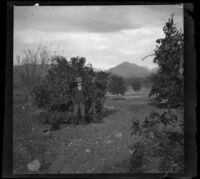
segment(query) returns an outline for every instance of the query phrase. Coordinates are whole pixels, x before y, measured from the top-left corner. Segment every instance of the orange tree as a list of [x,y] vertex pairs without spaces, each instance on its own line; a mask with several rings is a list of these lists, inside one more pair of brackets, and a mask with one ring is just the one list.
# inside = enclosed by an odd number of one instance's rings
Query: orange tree
[[[165,34],[165,38],[156,40],[157,44],[155,54],[154,63],[157,63],[159,67],[158,71],[152,78],[153,84],[150,95],[154,95],[159,102],[165,99],[167,103],[168,110],[164,109],[164,112],[158,112],[152,111],[151,114],[142,121],[133,121],[131,132],[132,135],[139,136],[139,141],[134,144],[131,148],[132,153],[130,158],[131,170],[135,172],[149,170],[150,159],[154,157],[159,159],[159,164],[158,171],[166,173],[182,173],[184,169],[184,132],[183,120],[184,122],[183,113],[183,65],[183,33],[176,28],[173,21],[173,15],[166,24],[163,30]],[[177,107],[181,107],[178,110]]]
[[[104,98],[106,91],[107,80],[108,74],[102,71],[98,72],[94,72],[92,65],[86,65],[86,59],[83,57],[73,57],[69,60],[66,60],[66,58],[61,56],[54,56],[51,60],[51,66],[45,79],[42,85],[35,86],[34,90],[32,92],[33,97],[34,95],[35,102],[37,106],[45,111],[41,116],[44,122],[58,125],[63,122],[71,123],[73,107],[73,99],[72,92],[75,85],[75,77],[82,76],[82,83],[86,90],[87,98],[86,104],[86,119],[89,121],[93,120],[93,112],[97,113],[101,112],[104,102]],[[91,107],[94,108],[91,111]]]
[[150,97],[151,96],[155,95],[158,102],[162,101],[163,99],[167,100],[169,105],[172,106],[178,106],[183,105],[184,94],[183,93],[184,81],[182,75],[181,73],[180,75],[180,70],[184,68],[182,68],[183,62],[182,64],[183,58],[183,43],[184,45],[183,38],[184,36],[180,29],[178,30],[173,21],[173,15],[166,24],[166,25],[163,29],[163,30],[165,34],[165,38],[156,40],[157,46],[156,44],[154,63],[158,64],[159,68],[158,72],[154,75],[153,74],[152,80],[153,84],[152,89],[150,93]]

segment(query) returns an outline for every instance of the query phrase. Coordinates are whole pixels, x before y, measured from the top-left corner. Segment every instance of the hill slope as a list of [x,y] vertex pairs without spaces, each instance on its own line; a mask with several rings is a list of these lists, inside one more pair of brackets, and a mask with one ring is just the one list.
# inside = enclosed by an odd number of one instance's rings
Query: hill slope
[[109,69],[108,72],[110,72],[117,75],[121,76],[125,78],[135,77],[140,78],[146,77],[146,76],[150,75],[151,72],[152,71],[144,67],[137,65],[133,63],[125,62],[124,62],[120,64],[115,67]]

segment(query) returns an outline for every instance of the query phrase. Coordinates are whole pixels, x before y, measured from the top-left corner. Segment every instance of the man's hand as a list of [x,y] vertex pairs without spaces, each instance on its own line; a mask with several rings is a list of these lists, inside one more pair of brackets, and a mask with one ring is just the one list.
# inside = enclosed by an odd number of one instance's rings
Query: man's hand
[[179,73],[182,77],[183,73],[183,68],[180,68],[179,71]]

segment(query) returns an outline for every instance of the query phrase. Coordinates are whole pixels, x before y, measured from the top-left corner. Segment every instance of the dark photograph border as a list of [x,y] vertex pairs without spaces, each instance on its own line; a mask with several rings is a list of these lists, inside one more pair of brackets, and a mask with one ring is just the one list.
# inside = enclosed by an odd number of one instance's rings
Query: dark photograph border
[[[79,175],[77,174],[49,175],[51,174],[45,175],[12,175],[12,153],[13,155],[12,146],[12,139],[13,135],[12,130],[13,120],[13,110],[12,106],[13,102],[13,37],[13,19],[14,5],[33,5],[37,2],[26,2],[13,1],[7,3],[6,22],[6,55],[5,66],[6,64],[5,73],[5,93],[4,103],[5,107],[4,110],[3,135],[3,149],[2,172],[2,177],[23,178],[33,178],[37,177],[42,178],[73,178],[81,177],[92,178],[117,178],[115,177],[124,178],[159,178],[172,177],[174,178],[191,177],[197,176],[197,141],[199,137],[197,133],[197,127],[198,123],[196,114],[197,110],[197,83],[196,72],[198,66],[196,60],[199,52],[196,50],[199,46],[199,43],[194,40],[197,39],[197,25],[198,25],[196,13],[197,15],[198,10],[195,4],[184,4],[184,96],[184,121],[185,151],[185,171],[184,175],[172,174],[164,175],[166,174],[83,174]],[[115,2],[111,1],[109,2],[92,2],[94,3],[86,2],[87,3],[81,2],[38,2],[41,5],[110,5],[131,5],[142,4],[146,5],[151,4],[155,5],[158,4],[167,4],[165,3],[145,3]]]

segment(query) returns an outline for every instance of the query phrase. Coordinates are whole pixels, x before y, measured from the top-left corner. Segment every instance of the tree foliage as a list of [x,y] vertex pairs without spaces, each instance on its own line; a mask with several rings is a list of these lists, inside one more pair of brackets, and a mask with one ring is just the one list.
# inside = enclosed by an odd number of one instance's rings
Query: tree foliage
[[[184,119],[183,114],[183,50],[183,33],[179,30],[178,30],[173,21],[173,15],[168,21],[163,29],[165,34],[165,38],[156,40],[157,45],[155,50],[155,54],[154,63],[158,64],[159,68],[157,73],[152,75],[151,78],[153,85],[150,93],[150,97],[154,95],[159,102],[164,101],[168,101],[166,102],[168,110],[160,113],[154,111],[143,121],[133,121],[131,132],[132,136],[133,135],[139,136],[141,144],[149,152],[140,151],[144,154],[143,158],[147,157],[159,157],[159,165],[158,169],[160,172],[173,173],[179,173],[183,172],[184,168],[184,128],[183,124]],[[178,111],[182,114],[178,117],[177,113],[172,112],[172,107],[177,107],[181,107],[173,110]],[[137,158],[136,156],[132,156],[132,164]],[[135,145],[131,148],[137,148],[137,145]]]
[[124,79],[120,76],[113,74],[111,74],[109,79],[108,90],[110,93],[119,95],[120,94],[124,95],[124,94],[126,91],[127,90],[125,84]]
[[[131,135],[137,136],[140,140],[139,139],[140,146],[144,147],[139,149],[137,143],[130,149],[138,152],[136,153],[132,153],[131,158],[131,170],[134,171],[139,169],[137,168],[147,167],[144,169],[148,170],[148,165],[144,162],[152,157],[159,158],[159,167],[158,169],[160,172],[175,173],[183,172],[184,168],[184,143],[183,122],[183,118],[177,118],[176,114],[170,112],[170,116],[168,112],[158,113],[153,111],[145,120],[141,121],[133,121],[131,129]],[[134,163],[138,161],[138,157],[140,157],[140,166],[135,166]]]
[[[82,86],[86,89],[87,99],[85,104],[86,106],[86,116],[87,120],[93,120],[93,114],[101,111],[103,106],[104,98],[106,91],[107,79],[108,75],[104,72],[94,72],[91,65],[86,65],[86,59],[83,57],[73,57],[69,60],[62,56],[54,56],[51,60],[51,66],[46,77],[44,81],[41,85],[35,87],[32,93],[35,99],[36,104],[39,108],[43,108],[47,112],[49,123],[59,123],[63,121],[71,122],[72,113],[73,109],[73,97],[72,93],[73,89],[76,85],[75,81],[76,77],[81,76],[82,78]],[[57,115],[48,116],[49,112]]]
[[139,91],[141,88],[141,84],[139,80],[134,80],[134,82],[133,80],[131,84],[134,91]]
[[181,30],[178,29],[174,23],[173,19],[173,15],[168,21],[163,29],[165,36],[165,38],[156,40],[157,46],[156,44],[154,63],[158,64],[159,68],[157,74],[153,75],[152,80],[153,84],[152,89],[150,93],[150,96],[156,96],[156,98],[159,102],[163,100],[168,100],[168,104],[172,106],[182,105],[184,96],[183,91],[184,84],[182,83],[184,82],[182,74],[180,71],[183,71],[183,38],[184,36]]

